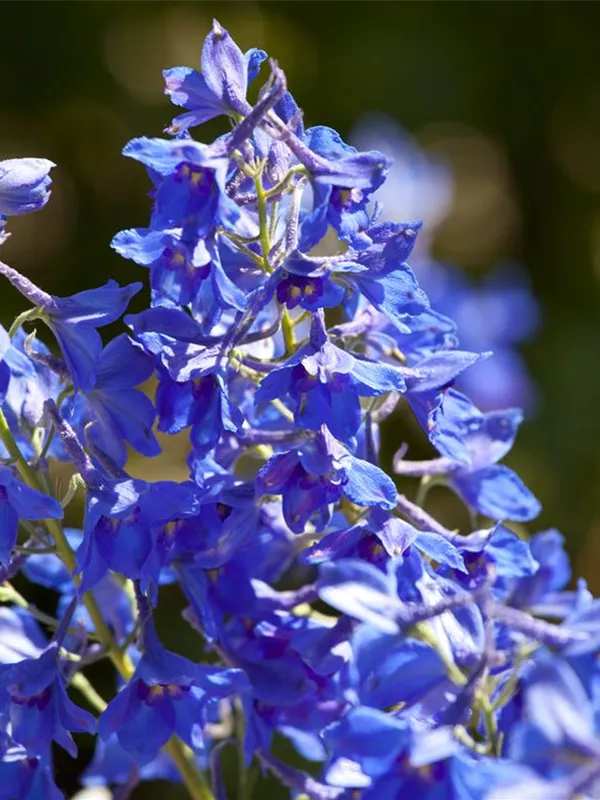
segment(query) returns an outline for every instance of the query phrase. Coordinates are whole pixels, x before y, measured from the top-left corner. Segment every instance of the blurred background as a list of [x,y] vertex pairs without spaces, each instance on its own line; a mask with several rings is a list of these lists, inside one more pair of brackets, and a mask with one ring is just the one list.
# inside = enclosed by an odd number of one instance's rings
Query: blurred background
[[[597,44],[600,4],[560,3],[190,2],[33,3],[3,2],[0,60],[0,157],[41,156],[55,160],[53,196],[44,212],[11,221],[12,238],[2,249],[2,258],[53,293],[67,294],[117,278],[121,283],[146,279],[141,270],[109,250],[110,239],[119,229],[147,224],[149,184],[143,169],[119,155],[124,144],[135,135],[160,135],[176,112],[163,93],[161,69],[178,65],[198,66],[201,43],[216,15],[243,48],[260,46],[281,62],[308,125],[329,124],[357,146],[382,148],[396,157],[398,165],[383,200],[394,218],[424,217],[425,231],[416,266],[430,294],[448,311],[453,302],[465,346],[484,351],[495,340],[503,366],[483,374],[478,383],[507,404],[522,400],[527,418],[508,464],[517,469],[545,508],[530,531],[556,525],[565,535],[577,570],[600,592],[600,203],[600,74]],[[0,287],[0,321],[6,325],[24,305],[12,288]],[[187,629],[174,612],[170,623],[171,645]],[[208,139],[221,128],[208,127],[196,136]],[[134,797],[165,796],[143,788]],[[481,396],[483,407],[495,398]]]

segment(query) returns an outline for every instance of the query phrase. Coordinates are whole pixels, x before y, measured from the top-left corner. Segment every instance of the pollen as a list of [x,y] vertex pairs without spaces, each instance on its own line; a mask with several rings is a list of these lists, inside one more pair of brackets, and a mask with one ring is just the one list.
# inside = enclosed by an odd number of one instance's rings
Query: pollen
[[301,296],[302,294],[302,290],[297,286],[292,286],[289,291],[289,294],[290,298],[295,299]]
[[176,529],[176,521],[171,521],[164,526],[163,530],[164,534],[167,539],[173,539]]
[[351,189],[340,189],[339,195],[340,201],[342,205],[347,206],[351,198]]

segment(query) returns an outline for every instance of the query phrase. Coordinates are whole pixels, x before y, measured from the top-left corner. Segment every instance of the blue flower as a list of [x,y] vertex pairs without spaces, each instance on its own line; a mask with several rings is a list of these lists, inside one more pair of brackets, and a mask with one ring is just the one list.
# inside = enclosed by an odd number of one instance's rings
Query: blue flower
[[379,165],[368,185],[352,180],[351,176],[320,176],[315,180],[313,209],[305,218],[302,224],[301,241],[302,248],[308,250],[322,239],[326,232],[328,224],[332,225],[342,240],[347,241],[354,249],[363,249],[371,244],[372,240],[367,229],[371,223],[371,217],[367,210],[371,194],[384,182],[387,170],[391,162],[382,154],[376,151],[359,154],[357,150],[344,142],[336,131],[323,125],[306,130],[303,139],[307,146],[315,153],[333,163],[342,162],[346,159],[361,158],[365,164],[374,163]]
[[56,337],[70,372],[75,388],[84,391],[91,389],[95,383],[97,366],[102,348],[102,341],[96,329],[111,323],[120,318],[132,297],[141,289],[141,284],[135,283],[122,288],[114,281],[109,281],[105,286],[84,291],[67,298],[53,298],[53,303],[43,308],[43,317]]
[[96,585],[111,569],[133,580],[140,580],[143,591],[156,588],[162,563],[159,532],[168,523],[178,519],[198,514],[198,490],[191,482],[180,484],[166,481],[149,484],[129,479],[125,479],[96,487],[89,487],[83,539],[76,553],[77,568],[82,574],[81,586],[83,591]]
[[[597,779],[598,761],[600,757],[600,741],[595,734],[594,707],[579,677],[566,661],[557,656],[551,656],[545,652],[539,656],[523,678],[523,694],[520,705],[523,710],[523,718],[509,731],[508,752],[512,758],[533,768],[543,777],[555,780],[578,774],[578,765],[595,767]],[[592,773],[590,784],[595,779]],[[586,788],[582,784],[580,792]]]
[[317,589],[320,597],[333,607],[386,633],[397,633],[414,625],[418,622],[427,621],[429,628],[433,631],[439,647],[468,669],[479,661],[484,642],[483,618],[471,595],[454,582],[432,571],[417,551],[410,547],[405,555],[392,560],[387,565],[387,573],[382,573],[376,566],[354,559],[342,559],[331,564],[324,563],[320,565]]
[[199,374],[191,380],[183,382],[174,381],[167,375],[161,374],[157,391],[156,402],[159,418],[158,430],[172,434],[191,426],[190,440],[197,455],[203,455],[211,451],[225,431],[236,432],[240,430],[243,420],[239,410],[230,404],[228,394],[228,384],[219,373]]
[[568,556],[564,548],[564,537],[555,529],[534,534],[529,542],[530,552],[538,564],[538,568],[532,575],[522,576],[513,584],[510,596],[510,605],[521,608],[528,608],[541,616],[563,618],[572,611],[574,596],[572,591],[563,591],[571,578],[571,569]]
[[63,515],[62,507],[58,501],[28,486],[15,477],[10,467],[0,466],[0,564],[8,564],[17,536],[19,519],[34,520],[42,520],[46,518],[57,519],[62,519]]
[[414,706],[437,715],[444,707],[453,687],[439,654],[430,646],[415,639],[384,632],[368,624],[361,624],[355,630],[351,639],[351,658],[347,670],[349,688],[346,693],[352,702],[384,710],[402,703],[407,707]]
[[412,249],[420,223],[374,225],[368,229],[371,244],[362,251],[350,250],[342,256],[327,258],[310,257],[298,250],[291,253],[283,264],[277,291],[277,300],[291,308],[297,305],[312,311],[322,307],[333,307],[339,305],[347,293],[358,292],[371,302],[374,307],[386,315],[390,321],[402,331],[410,331],[406,321],[410,315],[418,314],[430,304],[427,297],[420,287],[411,269],[405,261]]
[[[403,461],[401,452],[395,459],[395,472],[406,475],[446,475],[450,486],[454,489],[468,506],[494,520],[512,520],[522,522],[532,519],[539,513],[541,505],[515,472],[503,465],[497,464],[511,449],[518,427],[523,419],[521,409],[510,409],[482,414],[466,397],[451,389],[438,397],[426,388],[420,394],[416,405],[418,419],[426,418],[431,440],[445,456],[428,462]],[[452,370],[452,357],[461,355],[453,350],[448,354],[437,354],[427,361],[437,362],[442,358]],[[415,399],[411,397],[411,406],[415,409]],[[421,389],[419,377],[416,385]],[[411,382],[408,378],[409,394]]]
[[405,384],[402,373],[394,367],[368,360],[337,347],[329,340],[321,312],[313,316],[309,343],[300,349],[280,367],[273,370],[262,380],[254,398],[258,404],[289,394],[293,398],[296,408],[295,420],[298,427],[317,431],[324,423],[333,435],[341,441],[349,442],[359,429],[362,415],[359,398],[376,396],[392,391],[403,391]]
[[50,351],[41,341],[36,340],[35,353],[43,360],[35,361],[25,351],[26,334],[21,327],[13,337],[0,365],[0,386],[2,381],[2,371],[5,367],[9,372],[10,379],[5,401],[4,412],[7,417],[9,424],[22,452],[28,457],[33,457],[34,452],[28,437],[23,435],[18,426],[24,424],[33,428],[39,425],[43,415],[44,402],[49,398],[57,397],[63,385],[61,378],[44,362],[52,358]]
[[492,528],[474,532],[466,537],[460,537],[456,544],[466,566],[454,576],[459,584],[472,589],[487,581],[492,582],[495,596],[504,598],[514,591],[514,586],[522,580],[534,575],[540,566],[533,556],[529,543],[520,538],[501,523]]
[[4,702],[8,705],[11,727],[11,735],[14,741],[24,746],[29,754],[43,757],[47,754],[50,743],[54,740],[72,756],[76,755],[77,751],[71,732],[94,732],[95,721],[91,714],[75,705],[68,697],[65,680],[61,673],[59,659],[59,644],[53,641],[37,658],[26,658],[14,664],[1,667]]
[[339,786],[363,789],[362,796],[371,800],[380,797],[401,797],[405,792],[407,797],[434,798],[450,796],[444,791],[440,792],[440,781],[447,781],[450,788],[449,775],[443,774],[438,775],[427,769],[420,769],[436,762],[447,760],[459,747],[448,730],[424,731],[420,733],[413,731],[407,721],[368,707],[359,707],[351,710],[337,722],[327,728],[323,735],[331,756],[326,772],[327,783]]
[[521,522],[531,520],[539,514],[541,506],[539,502],[527,488],[516,473],[505,466],[496,464],[511,448],[519,425],[522,420],[522,412],[518,409],[481,414],[475,407],[466,423],[466,431],[463,439],[470,461],[468,466],[460,466],[450,474],[450,483],[469,506],[495,520],[507,519]]
[[42,797],[46,800],[64,800],[64,796],[55,783],[53,775],[53,763],[48,757],[41,758],[33,757],[23,748],[19,746],[10,746],[2,755],[0,759],[0,800],[37,800]]
[[145,651],[130,681],[109,704],[100,717],[98,725],[99,734],[106,741],[115,733],[121,746],[137,763],[144,765],[154,760],[162,746],[175,734],[196,751],[204,748],[202,729],[207,720],[207,708],[220,699],[246,690],[247,684],[245,676],[241,670],[197,665],[185,658],[165,650],[160,643],[152,626],[149,622],[145,629]]
[[98,450],[107,455],[116,466],[123,467],[127,459],[126,442],[147,457],[157,455],[161,449],[152,431],[155,415],[153,404],[144,393],[134,388],[148,379],[154,371],[154,359],[147,355],[139,345],[135,345],[126,335],[122,334],[109,343],[101,352],[98,361],[96,381],[94,387],[82,396],[76,398],[72,417],[83,425],[93,422],[89,430],[90,439]]
[[[188,306],[202,318],[205,328],[218,321],[219,313],[228,308],[244,309],[248,298],[227,273],[223,260],[227,261],[228,252],[226,243],[219,239],[216,243],[213,238],[184,240],[182,229],[163,230],[141,229],[123,230],[115,236],[111,245],[119,254],[149,268],[152,293],[152,305],[173,307]],[[237,258],[236,265],[244,264],[244,260]],[[207,312],[207,301],[213,308]]]
[[412,546],[439,564],[462,573],[468,572],[457,541],[452,541],[435,531],[419,531],[408,523],[377,508],[373,508],[368,517],[349,527],[343,527],[328,534],[302,553],[302,559],[308,563],[319,564],[341,559],[350,559],[359,558],[363,561],[380,567],[385,570],[390,559],[407,553]]
[[72,379],[75,389],[85,391],[91,389],[95,383],[97,364],[102,348],[102,341],[97,329],[115,321],[123,314],[130,300],[143,286],[138,282],[122,288],[114,281],[109,281],[105,286],[80,292],[70,297],[62,298],[49,295],[11,267],[0,262],[0,272],[29,300],[38,308],[36,316],[46,323],[56,337]]
[[124,785],[130,786],[135,785],[140,781],[164,780],[174,782],[179,782],[181,778],[174,764],[168,755],[162,752],[152,761],[140,768],[133,758],[122,748],[118,741],[117,735],[113,734],[106,742],[101,738],[97,738],[93,761],[86,767],[81,779],[84,786],[89,787],[93,786]]
[[355,457],[332,437],[324,425],[314,439],[297,449],[273,456],[258,473],[256,485],[257,495],[281,494],[284,517],[291,530],[300,534],[309,520],[321,531],[330,519],[330,506],[344,496],[357,505],[374,506],[390,509],[395,506],[396,489],[390,478],[376,466]]
[[235,202],[228,197],[225,185],[229,161],[223,157],[215,157],[209,148],[192,141],[184,140],[168,140],[142,137],[130,141],[122,151],[125,155],[143,163],[149,170],[157,185],[154,196],[155,202],[151,223],[154,230],[169,230],[182,226],[184,240],[188,241],[209,235],[219,225],[233,229],[241,213]]
[[168,133],[177,133],[224,114],[230,115],[247,113],[249,107],[246,101],[247,86],[257,75],[261,64],[267,57],[265,52],[254,48],[243,54],[229,34],[214,19],[212,32],[206,37],[202,52],[201,63],[202,75],[197,70],[186,67],[176,67],[164,71],[165,91],[174,104],[185,108],[189,111],[175,118],[168,129]]
[[[76,552],[77,573],[81,573],[81,590],[85,591],[96,585],[111,568],[133,579],[140,579],[142,568],[151,550],[150,525],[140,520],[139,500],[146,487],[145,482],[127,479],[88,487],[82,542]],[[125,535],[120,536],[122,524]]]
[[407,385],[406,397],[414,414],[433,445],[441,455],[459,463],[469,463],[469,455],[465,439],[468,432],[468,422],[477,411],[468,399],[451,388],[457,376],[481,358],[490,354],[477,354],[466,351],[454,350],[443,350],[429,355],[412,367],[407,368],[405,374]]
[[52,182],[48,172],[56,165],[47,159],[35,158],[17,158],[0,161],[0,216],[11,216],[29,213],[41,209],[47,202],[50,195],[49,187]]

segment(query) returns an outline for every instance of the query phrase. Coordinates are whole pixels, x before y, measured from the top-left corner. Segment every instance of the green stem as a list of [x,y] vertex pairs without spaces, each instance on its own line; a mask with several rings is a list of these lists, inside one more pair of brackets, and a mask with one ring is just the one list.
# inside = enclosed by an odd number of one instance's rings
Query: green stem
[[59,621],[50,615],[46,614],[30,604],[10,583],[6,582],[0,586],[0,602],[11,603],[27,611],[32,616],[43,624],[53,629],[58,627]]
[[269,259],[270,247],[269,226],[268,222],[267,195],[264,190],[262,184],[262,176],[260,172],[254,176],[254,181],[257,197],[257,205],[259,220],[259,238],[263,255],[263,261],[265,270],[270,271]]
[[286,356],[291,356],[295,352],[296,346],[294,327],[294,323],[291,319],[287,308],[284,308],[282,315],[282,328],[286,351]]
[[258,255],[243,243],[237,240],[229,234],[225,234],[240,252],[244,254],[252,260],[256,265],[262,269],[264,269],[264,259]]
[[421,478],[417,491],[416,496],[414,501],[416,505],[422,508],[424,507],[426,498],[432,482],[432,476],[426,475]]
[[[164,748],[170,755],[176,765],[190,796],[194,800],[215,800],[203,776],[196,768],[191,751],[176,737],[172,737]],[[121,651],[115,642],[93,595],[89,591],[84,594],[83,601],[93,623],[97,638],[105,648],[116,669],[126,681],[130,680],[136,668],[127,654]],[[3,412],[0,409],[0,438],[10,455],[14,458],[21,477],[30,487],[43,491],[43,487],[36,474],[23,456],[11,432]],[[59,521],[47,518],[44,522],[55,543],[58,556],[71,574],[75,567],[75,557]]]
[[77,672],[71,677],[70,682],[86,699],[88,702],[98,713],[102,713],[106,709],[107,704],[101,696],[97,692],[90,682],[82,672]]
[[497,719],[491,702],[486,693],[482,692],[479,696],[479,701],[483,712],[483,716],[492,754],[498,757],[500,754],[500,748],[501,744],[498,733]]
[[190,749],[183,744],[177,737],[173,736],[163,748],[170,755],[176,766],[180,774],[190,796],[194,800],[214,800],[214,796],[203,775],[197,769]]
[[307,175],[308,173],[306,167],[303,165],[298,165],[291,168],[284,178],[280,182],[264,193],[265,198],[269,199],[285,192],[295,176],[300,174]]
[[23,324],[28,321],[35,319],[39,317],[39,308],[33,308],[25,311],[18,315],[10,327],[8,333],[9,337],[12,338]]

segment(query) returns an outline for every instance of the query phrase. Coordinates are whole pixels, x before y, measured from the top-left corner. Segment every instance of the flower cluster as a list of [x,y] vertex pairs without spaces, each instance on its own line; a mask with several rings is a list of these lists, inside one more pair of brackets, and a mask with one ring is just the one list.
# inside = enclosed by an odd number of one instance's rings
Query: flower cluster
[[[381,221],[376,197],[391,163],[380,151],[359,152],[328,127],[306,128],[281,70],[273,61],[254,105],[247,97],[268,59],[260,49],[243,52],[216,21],[202,49],[201,70],[179,67],[165,71],[166,93],[182,110],[162,138],[134,138],[123,151],[146,168],[152,188],[148,227],[123,230],[112,240],[115,251],[149,271],[150,302],[145,311],[123,317],[127,331],[104,345],[97,329],[119,319],[142,284],[121,287],[115,282],[68,297],[52,297],[2,261],[0,273],[32,304],[0,338],[0,600],[0,799],[61,798],[53,771],[53,745],[76,754],[75,734],[98,733],[95,756],[82,775],[83,784],[117,786],[124,798],[143,780],[183,781],[194,799],[227,798],[221,755],[228,746],[240,749],[239,796],[251,796],[248,772],[254,765],[278,778],[294,796],[313,800],[410,798],[461,800],[592,797],[600,785],[599,688],[600,607],[582,582],[569,591],[570,570],[559,532],[545,531],[525,540],[505,524],[533,520],[540,503],[512,470],[500,463],[511,447],[523,417],[518,408],[484,412],[454,386],[459,375],[491,354],[459,349],[454,322],[431,304],[407,262],[423,223]],[[427,461],[408,460],[403,448],[394,459],[395,474],[421,480],[417,503],[404,496],[379,464],[380,426],[399,404],[407,404],[438,455]],[[47,201],[51,161],[20,159],[0,163],[0,211],[4,217],[37,209]],[[184,615],[206,656],[193,661],[164,648],[153,617],[164,583],[177,583],[188,602]],[[129,447],[149,459],[160,452],[154,427],[167,434],[188,433],[187,481],[141,480],[128,473]],[[422,507],[432,482],[456,494],[470,512],[471,533],[452,531]],[[16,575],[58,593],[56,618],[37,610],[12,585]],[[87,678],[88,667],[103,658],[113,663],[117,676],[113,698],[102,698]],[[199,143],[189,131],[221,115],[232,125],[212,144]],[[63,512],[80,493],[85,509],[80,528],[64,528]],[[69,462],[73,474],[66,493],[53,491],[55,461]],[[57,347],[49,348],[22,328],[36,319],[49,328]],[[278,743],[283,737],[297,753],[294,765],[280,760]]]

